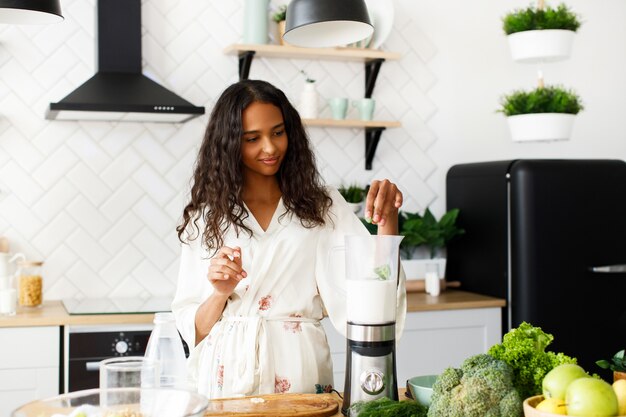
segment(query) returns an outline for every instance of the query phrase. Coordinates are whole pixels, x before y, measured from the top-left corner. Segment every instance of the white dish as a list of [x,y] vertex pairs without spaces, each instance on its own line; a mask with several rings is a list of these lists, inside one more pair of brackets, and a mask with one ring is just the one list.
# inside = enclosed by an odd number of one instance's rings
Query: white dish
[[394,10],[393,0],[365,0],[370,15],[373,19],[374,27],[374,33],[371,41],[369,47],[373,49],[379,49],[388,37],[390,35],[393,25],[395,15]]

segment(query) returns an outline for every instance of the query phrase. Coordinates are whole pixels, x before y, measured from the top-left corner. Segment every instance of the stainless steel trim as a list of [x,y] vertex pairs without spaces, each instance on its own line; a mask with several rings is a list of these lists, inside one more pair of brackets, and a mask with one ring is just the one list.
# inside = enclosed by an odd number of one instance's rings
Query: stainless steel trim
[[395,323],[380,325],[363,325],[348,323],[347,328],[347,338],[350,340],[360,342],[376,342],[391,341],[395,340]]
[[626,264],[618,264],[614,265],[596,266],[590,268],[592,272],[603,273],[622,273],[626,272]]
[[90,372],[95,371],[99,371],[100,369],[100,362],[88,362],[84,365],[86,365],[86,370]]

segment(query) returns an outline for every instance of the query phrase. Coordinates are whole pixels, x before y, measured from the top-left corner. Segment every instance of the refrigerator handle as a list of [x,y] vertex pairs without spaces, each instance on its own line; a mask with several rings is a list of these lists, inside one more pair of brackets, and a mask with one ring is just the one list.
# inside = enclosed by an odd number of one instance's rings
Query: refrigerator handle
[[600,266],[591,267],[590,269],[592,272],[603,273],[625,273],[626,271],[626,264],[618,264],[614,265],[610,265]]

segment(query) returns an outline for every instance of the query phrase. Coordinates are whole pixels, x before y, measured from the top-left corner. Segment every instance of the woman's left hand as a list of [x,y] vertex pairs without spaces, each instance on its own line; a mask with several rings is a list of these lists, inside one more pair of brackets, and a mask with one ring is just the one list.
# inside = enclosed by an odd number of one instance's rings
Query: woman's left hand
[[366,198],[365,207],[365,218],[378,226],[383,227],[391,220],[397,225],[398,211],[402,204],[403,200],[403,195],[396,185],[385,178],[383,181],[376,180],[372,181]]

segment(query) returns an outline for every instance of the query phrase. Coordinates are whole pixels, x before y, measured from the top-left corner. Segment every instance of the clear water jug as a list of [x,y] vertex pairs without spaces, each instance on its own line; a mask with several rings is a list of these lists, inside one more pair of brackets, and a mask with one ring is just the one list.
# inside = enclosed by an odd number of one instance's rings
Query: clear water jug
[[145,353],[145,357],[158,361],[160,366],[160,387],[166,387],[184,389],[188,389],[186,359],[183,344],[176,327],[175,320],[173,313],[156,313],[154,319],[155,326],[150,336]]

